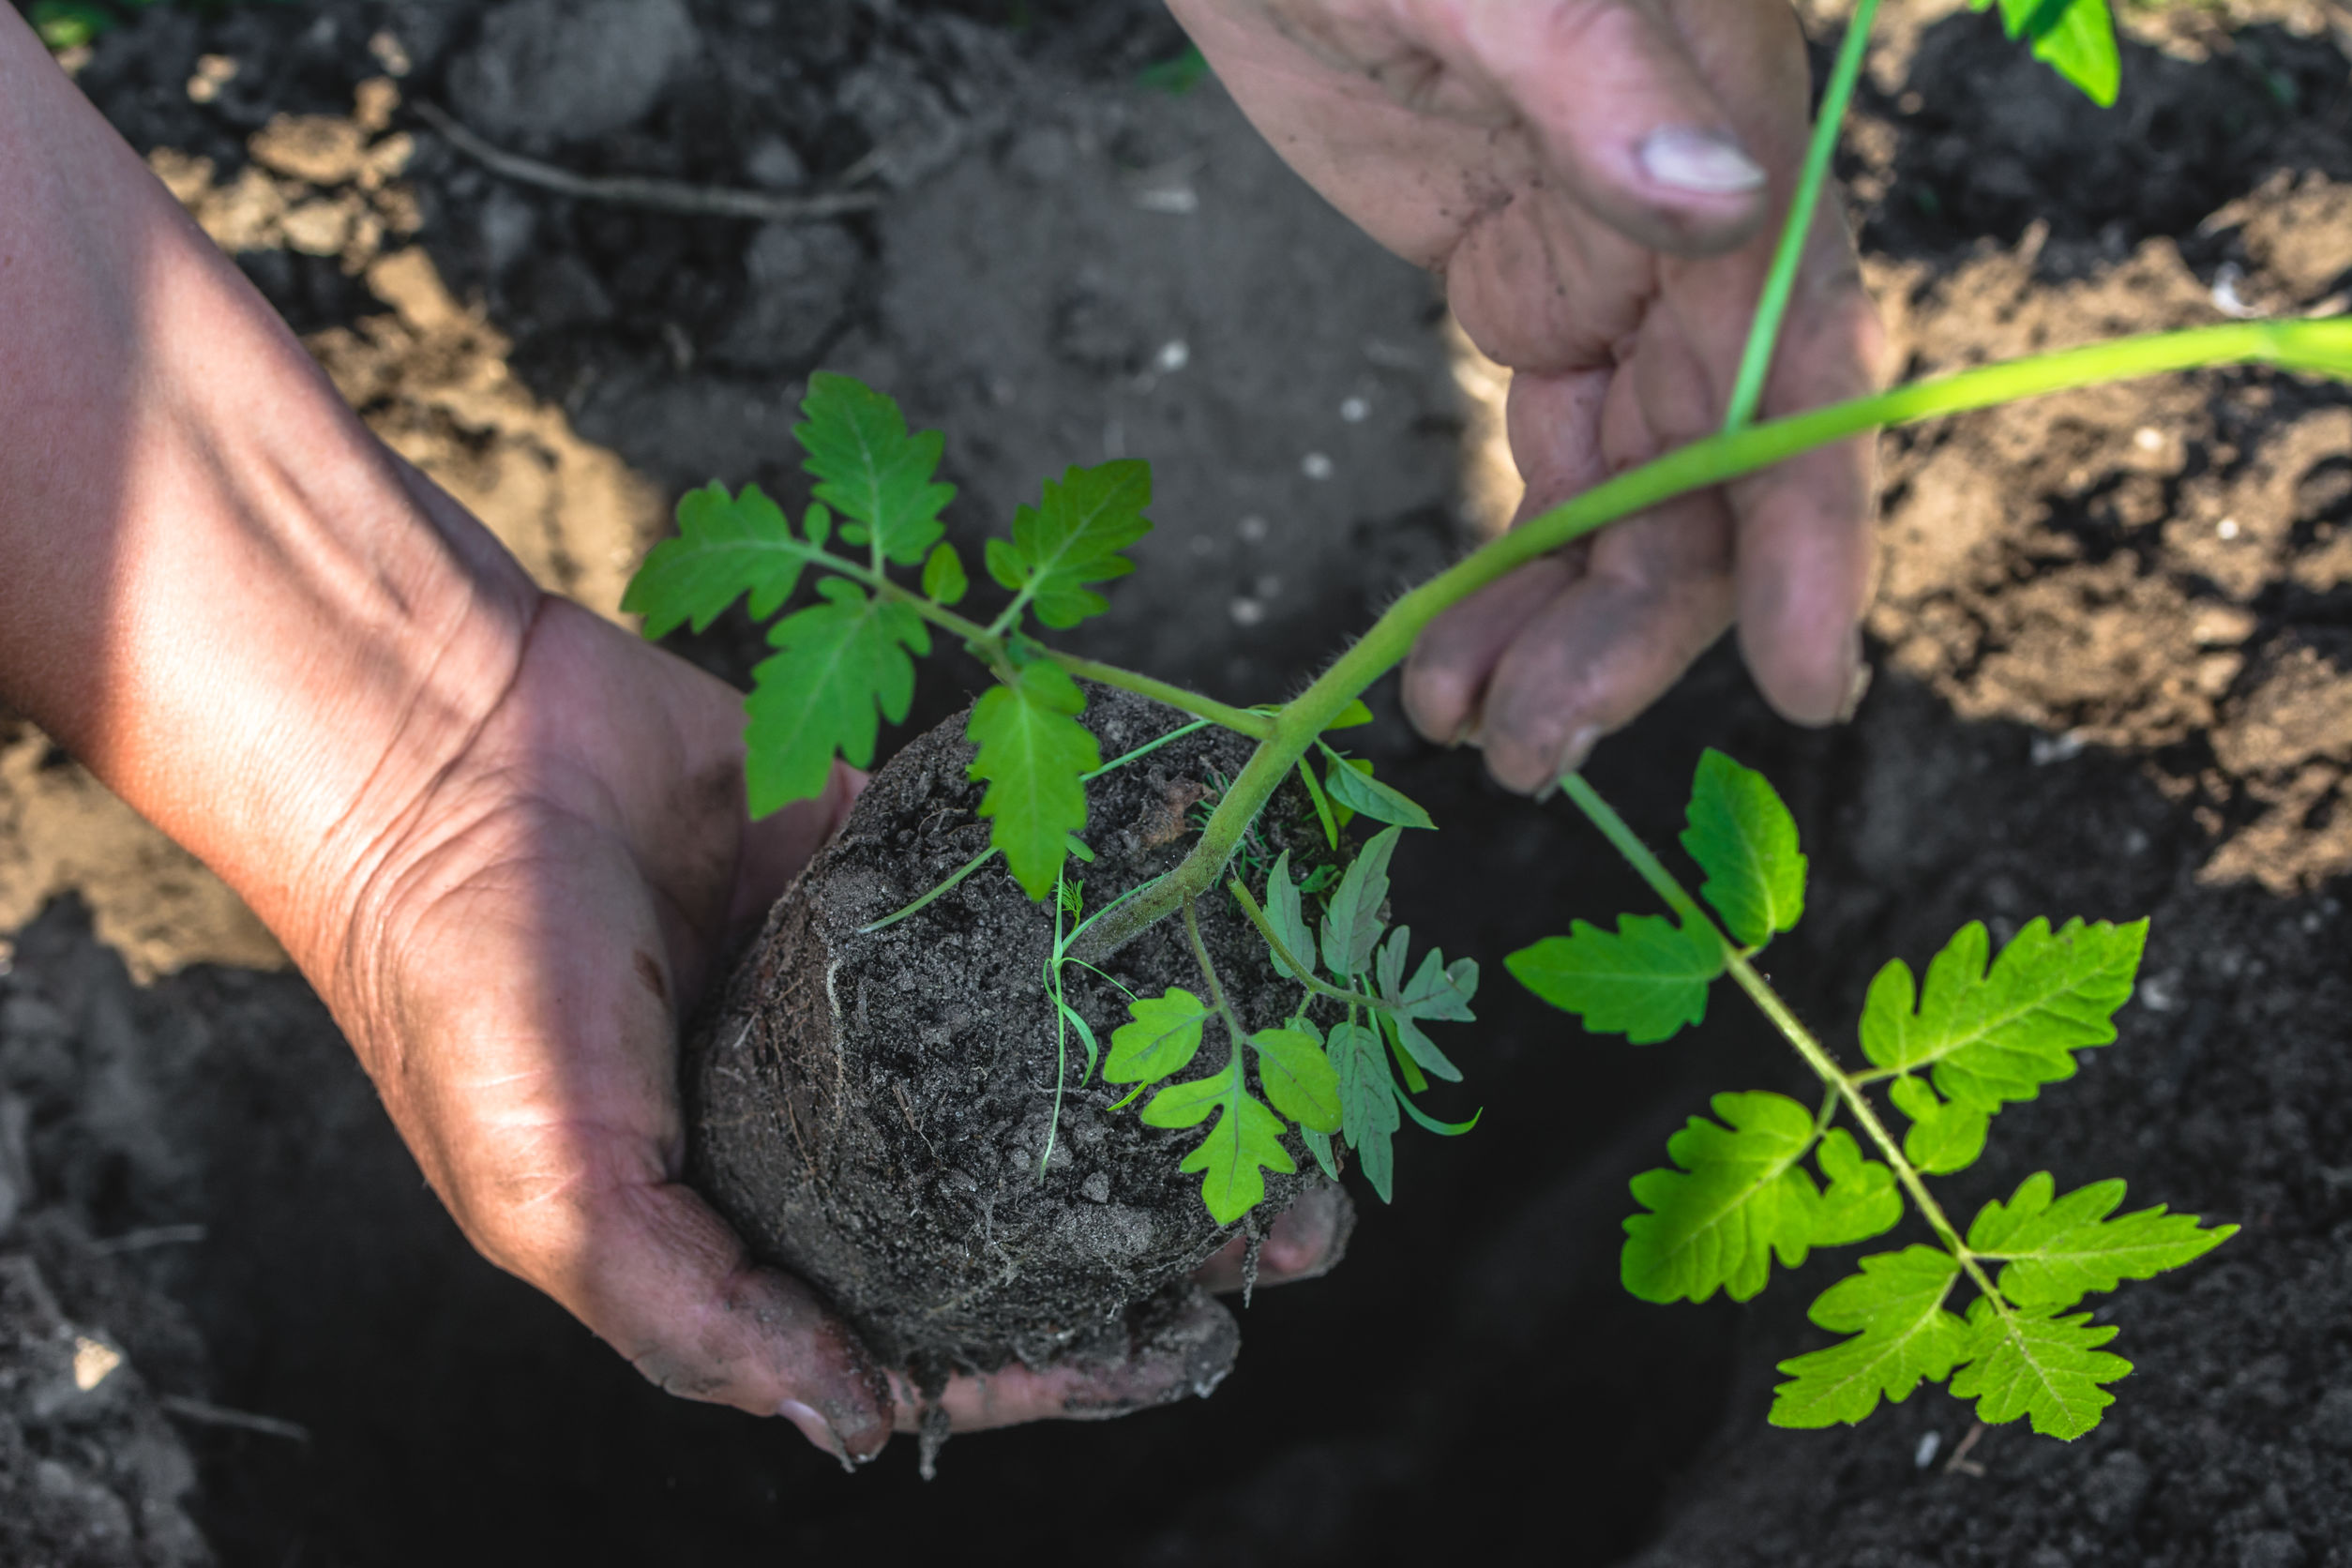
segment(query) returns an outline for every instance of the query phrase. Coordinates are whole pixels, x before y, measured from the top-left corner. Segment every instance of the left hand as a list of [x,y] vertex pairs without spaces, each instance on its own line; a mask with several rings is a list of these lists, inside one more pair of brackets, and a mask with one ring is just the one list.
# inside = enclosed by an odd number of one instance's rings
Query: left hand
[[[1393,251],[1442,276],[1455,312],[1478,347],[1515,371],[1508,414],[1513,451],[1529,487],[1521,521],[1621,471],[1718,429],[1807,135],[1808,68],[1802,38],[1787,0],[1170,0],[1171,7],[1250,118],[1303,176]],[[1497,779],[1522,792],[1545,788],[1659,695],[1736,619],[1747,661],[1767,699],[1789,719],[1817,726],[1847,716],[1865,679],[1858,626],[1872,581],[1873,447],[1860,439],[1675,502],[1521,570],[1445,613],[1424,633],[1404,677],[1407,712],[1431,739],[1478,741]],[[1768,415],[1862,395],[1877,384],[1881,332],[1833,198],[1816,225],[1765,398]]]

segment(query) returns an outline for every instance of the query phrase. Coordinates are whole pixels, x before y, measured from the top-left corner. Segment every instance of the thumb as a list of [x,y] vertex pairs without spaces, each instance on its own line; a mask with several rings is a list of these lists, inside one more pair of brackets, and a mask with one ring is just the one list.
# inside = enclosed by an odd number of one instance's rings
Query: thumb
[[[1696,257],[1736,249],[1755,234],[1770,213],[1768,175],[1660,0],[1552,0],[1539,4],[1493,4],[1491,0],[1439,0],[1479,68],[1508,96],[1556,175],[1568,184],[1578,201],[1626,236],[1653,249]],[[1706,0],[1703,24],[1716,32],[1756,33],[1787,17],[1786,5],[1763,8],[1781,16],[1761,18],[1756,6]],[[1747,71],[1769,67],[1787,49],[1759,35],[1752,51],[1724,48],[1748,41],[1710,36],[1710,54],[1745,53]]]

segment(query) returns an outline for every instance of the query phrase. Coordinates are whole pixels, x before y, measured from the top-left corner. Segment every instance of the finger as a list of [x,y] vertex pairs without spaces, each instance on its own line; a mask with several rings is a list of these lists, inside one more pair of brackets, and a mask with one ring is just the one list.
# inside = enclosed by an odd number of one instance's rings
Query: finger
[[[1582,550],[1532,562],[1447,611],[1422,631],[1404,671],[1401,695],[1407,715],[1425,737],[1452,746],[1469,738],[1487,683],[1504,652],[1532,616],[1567,588],[1582,570]],[[1599,445],[1610,377],[1606,371],[1539,374],[1522,371],[1513,376],[1506,413],[1514,460],[1527,486],[1514,527],[1602,481],[1607,475]]]
[[1488,771],[1505,788],[1534,793],[1581,764],[1599,737],[1620,728],[1663,693],[1729,625],[1733,605],[1727,517],[1718,497],[1704,493],[1678,500],[1636,522],[1620,525],[1596,537],[1585,575],[1530,620],[1497,667],[1483,703],[1480,722]]
[[[618,1187],[578,1209],[575,1244],[563,1250],[580,1263],[570,1278],[531,1275],[667,1393],[791,1420],[812,1442],[848,1462],[870,1458],[889,1438],[894,1413],[890,1384],[853,1333],[823,1307],[808,1286],[782,1273],[751,1264],[733,1232],[697,1195],[678,1184]],[[529,1218],[531,1250],[545,1252],[550,1215]],[[493,1237],[483,1250],[500,1259]]]
[[746,927],[756,927],[817,851],[839,832],[870,776],[837,760],[823,794],[814,799],[795,803],[772,815],[750,822],[745,829],[736,884],[730,911],[730,927],[740,933]]
[[1686,255],[1715,255],[1736,248],[1755,234],[1770,213],[1771,195],[1765,169],[1655,0],[1552,0],[1548,4],[1496,5],[1487,0],[1424,0],[1424,7],[1457,29],[1482,69],[1511,98],[1550,163],[1581,202],[1620,232],[1651,249]]
[[[1017,1363],[989,1374],[957,1374],[937,1399],[954,1431],[974,1431],[1043,1420],[1103,1420],[1191,1397],[1206,1397],[1229,1367],[1238,1348],[1239,1330],[1229,1312],[1202,1290],[1193,1289],[1137,1310],[1123,1343],[1035,1369]],[[898,1429],[919,1430],[926,1403],[902,1376],[895,1375]]]
[[1324,1184],[1308,1190],[1276,1219],[1260,1244],[1255,1280],[1248,1278],[1248,1238],[1236,1238],[1194,1273],[1194,1281],[1211,1292],[1229,1293],[1248,1286],[1268,1287],[1319,1277],[1337,1266],[1343,1258],[1357,1217],[1352,1202],[1337,1184]]
[[[1867,684],[1859,626],[1870,598],[1875,563],[1876,441],[1861,438],[1804,455],[1727,487],[1737,526],[1738,615],[1742,654],[1767,701],[1793,722],[1817,726],[1849,717]],[[1840,233],[1793,310],[1769,400],[1779,410],[1813,407],[1867,394],[1883,381],[1884,332]]]

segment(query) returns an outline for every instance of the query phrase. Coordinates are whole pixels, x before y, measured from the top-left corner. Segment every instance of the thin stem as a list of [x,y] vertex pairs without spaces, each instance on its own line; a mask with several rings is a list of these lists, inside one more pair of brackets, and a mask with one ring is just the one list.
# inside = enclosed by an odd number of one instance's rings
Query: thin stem
[[1000,852],[992,845],[972,858],[942,882],[897,911],[866,926],[857,928],[857,934],[870,934],[888,927],[918,912],[959,884]]
[[1561,779],[1562,790],[1686,923],[1704,927],[1723,944],[1730,974],[1830,1091],[1843,1102],[1883,1157],[1939,1241],[1999,1311],[2009,1312],[2007,1304],[1879,1116],[1854,1076],[1847,1074],[1828,1048],[1801,1019],[1753,964],[1749,953],[1734,942],[1588,783],[1573,773]]
[[1225,1023],[1232,1048],[1234,1063],[1238,1068],[1248,1035],[1228,1001],[1216,970],[1200,935],[1198,924],[1195,900],[1186,899],[1183,907],[1184,921],[1192,950],[1210,991],[1213,1004]]
[[2233,363],[2272,364],[2295,371],[2352,379],[2352,319],[2261,321],[2132,338],[1973,369],[1707,438],[1605,482],[1501,536],[1396,601],[1364,636],[1285,708],[1213,816],[1190,855],[1156,890],[1096,930],[1086,956],[1099,958],[1215,885],[1244,833],[1290,769],[1348,703],[1405,657],[1421,630],[1440,612],[1535,558],[1678,495],[1717,484],[1866,431],[2110,382]]
[[1240,878],[1229,879],[1228,887],[1272,951],[1308,990],[1351,1006],[1378,1010],[1384,1004],[1371,996],[1333,986],[1314,974],[1311,964],[1303,962],[1285,943]]
[[1090,782],[1120,769],[1164,746],[1210,726],[1215,721],[1203,718],[1181,727],[1131,750],[1094,771],[1080,776],[1080,783]]
[[1071,675],[1124,689],[1209,720],[1224,728],[1263,741],[1274,732],[1274,720],[1269,716],[1211,699],[1184,687],[1112,665],[1048,650],[1047,656]]
[[1859,0],[1827,85],[1808,150],[1760,300],[1729,401],[1725,429],[1735,431],[1753,423],[1761,401],[1792,294],[1812,235],[1819,204],[1862,65],[1879,0]]

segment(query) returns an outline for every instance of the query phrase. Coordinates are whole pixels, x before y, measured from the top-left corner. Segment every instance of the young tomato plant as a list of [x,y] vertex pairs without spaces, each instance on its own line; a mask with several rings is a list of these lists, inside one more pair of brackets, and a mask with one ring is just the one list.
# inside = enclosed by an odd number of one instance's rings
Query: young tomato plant
[[[755,814],[820,793],[837,758],[870,764],[881,722],[905,718],[917,658],[943,633],[994,676],[967,720],[990,848],[883,924],[912,914],[997,857],[1031,898],[1055,900],[1045,974],[1065,1069],[1070,1040],[1149,1125],[1206,1130],[1181,1159],[1220,1225],[1243,1221],[1304,1153],[1333,1175],[1348,1151],[1383,1200],[1394,1188],[1393,1138],[1407,1119],[1444,1135],[1470,1129],[1432,1117],[1415,1097],[1462,1076],[1424,1025],[1471,1019],[1478,965],[1423,953],[1385,916],[1389,867],[1406,832],[1435,826],[1422,808],[1335,749],[1328,736],[1370,716],[1360,701],[1437,614],[1523,565],[1665,501],[1877,430],[2118,380],[2234,363],[2352,380],[2352,320],[2258,321],[2116,341],[2000,363],[1759,424],[1754,418],[1878,3],[1861,0],[1838,55],[1721,432],[1624,473],[1527,522],[1404,596],[1303,692],[1280,705],[1243,709],[1043,641],[1109,608],[1101,588],[1134,569],[1125,551],[1149,531],[1150,470],[1135,460],[1068,469],[986,545],[983,567],[1004,597],[986,619],[961,611],[973,581],[939,520],[956,491],[937,479],[942,437],[910,431],[895,401],[843,376],[815,375],[795,430],[815,498],[796,523],[759,490],[701,489],[680,502],[678,535],[653,550],[624,599],[652,637],[707,624],[738,599],[769,621],[814,573],[814,600],[775,623],[747,702],[746,794]],[[1772,1093],[1725,1094],[1668,1145],[1674,1166],[1639,1178],[1623,1265],[1628,1289],[1653,1300],[1753,1297],[1780,1260],[1882,1235],[1915,1210],[1935,1242],[1874,1256],[1814,1304],[1815,1321],[1852,1337],[1792,1363],[1772,1418],[1792,1426],[1855,1421],[1932,1379],[1978,1402],[1979,1416],[2071,1438],[2090,1429],[2128,1364],[2099,1348],[2114,1334],[2070,1311],[2086,1294],[2191,1260],[2230,1233],[2159,1209],[2116,1217],[2121,1184],[2101,1183],[2062,1197],[2040,1175],[1959,1231],[1924,1184],[1978,1157],[1993,1113],[2073,1073],[2073,1051],[2108,1042],[2139,957],[2142,926],[2028,926],[1993,960],[1983,927],[1968,927],[1929,968],[1922,991],[1900,962],[1881,972],[1861,1021],[1866,1068],[1848,1073],[1755,972],[1751,956],[1801,914],[1805,867],[1788,814],[1762,778],[1713,755],[1702,764],[1684,844],[1704,871],[1708,914],[1576,776],[1562,789],[1657,887],[1675,917],[1625,916],[1612,933],[1584,925],[1513,957],[1514,973],[1594,1030],[1650,1044],[1699,1018],[1711,983],[1730,973],[1828,1086],[1818,1113]],[[1128,689],[1257,741],[1178,867],[1089,912],[1067,862],[1087,853],[1088,782],[1110,768],[1086,725],[1084,680]],[[1093,965],[1158,921],[1184,921],[1200,983],[1131,1000],[1106,1052],[1061,990],[1065,964]],[[2007,31],[2103,104],[2121,78],[2107,0],[1998,0]],[[1299,995],[1287,1018],[1243,1019],[1198,935],[1198,901],[1234,897]],[[1298,880],[1286,854],[1266,865],[1258,818],[1292,776],[1302,779],[1334,856],[1355,815],[1384,825],[1345,862]],[[1870,1096],[1876,1089],[1909,1123],[1898,1143]],[[1186,1078],[1214,1030],[1225,1048],[1207,1071]],[[1949,1304],[1964,1277],[1976,1295],[1964,1317]]]

